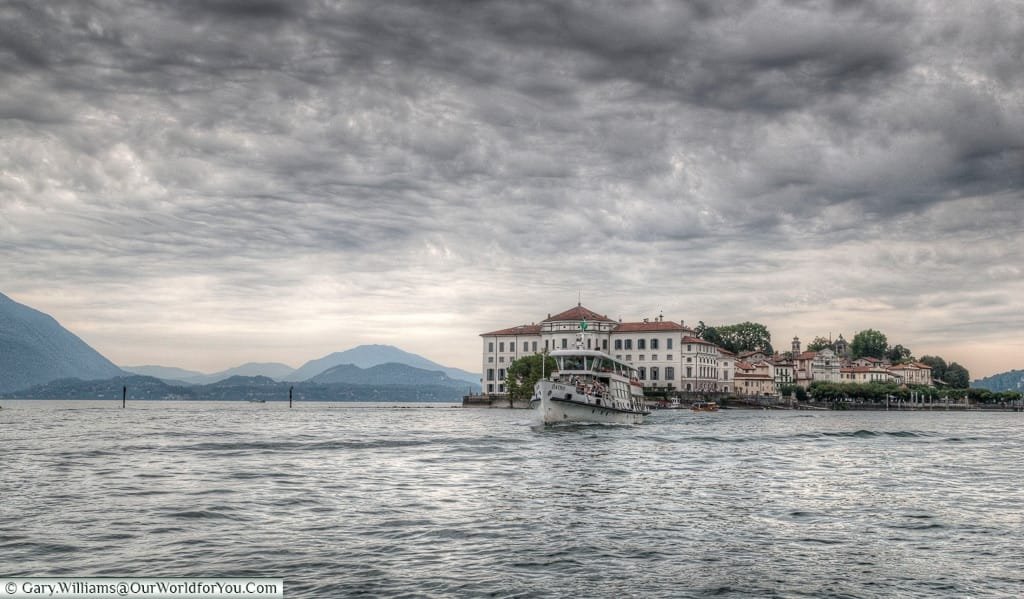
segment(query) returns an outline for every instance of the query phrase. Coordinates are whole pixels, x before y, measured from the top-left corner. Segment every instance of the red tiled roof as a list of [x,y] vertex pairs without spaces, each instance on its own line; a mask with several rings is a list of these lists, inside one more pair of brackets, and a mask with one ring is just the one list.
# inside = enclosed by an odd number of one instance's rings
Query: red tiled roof
[[703,344],[710,345],[714,345],[714,344],[705,340],[696,337],[690,336],[685,336],[682,340],[683,343]]
[[541,333],[541,325],[521,325],[519,326],[513,327],[491,332],[481,334],[480,336],[503,336],[526,335],[536,335]]
[[610,322],[615,322],[605,316],[596,313],[578,304],[577,306],[563,312],[547,318],[541,322],[564,321],[578,321],[582,320]]
[[692,330],[674,321],[655,321],[651,322],[640,322],[620,323],[613,331],[618,333],[625,332],[671,331],[690,331]]
[[813,351],[805,351],[794,357],[795,359],[804,360],[813,360],[817,356],[817,352]]

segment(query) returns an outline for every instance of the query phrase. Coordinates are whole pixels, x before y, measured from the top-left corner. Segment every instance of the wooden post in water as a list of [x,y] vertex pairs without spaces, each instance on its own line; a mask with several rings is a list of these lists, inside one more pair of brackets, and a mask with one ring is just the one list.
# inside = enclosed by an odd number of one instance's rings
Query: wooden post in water
[[126,386],[123,386],[122,403],[122,408],[123,410],[126,406]]
[[293,387],[294,386],[290,386],[289,391],[289,406],[291,409],[292,405]]

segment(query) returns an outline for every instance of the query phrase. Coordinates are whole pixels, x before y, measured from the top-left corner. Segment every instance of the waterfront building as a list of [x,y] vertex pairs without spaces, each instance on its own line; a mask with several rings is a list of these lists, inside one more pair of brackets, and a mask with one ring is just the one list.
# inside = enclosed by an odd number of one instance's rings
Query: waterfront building
[[481,334],[482,342],[482,390],[489,394],[504,394],[507,367],[513,360],[526,355],[573,347],[577,334],[585,326],[586,349],[599,349],[636,367],[642,383],[647,387],[681,390],[684,359],[682,352],[682,339],[694,333],[681,322],[666,321],[662,315],[652,319],[646,318],[638,322],[617,321],[579,305],[567,310],[547,317],[538,324],[522,325]]
[[735,372],[736,354],[721,347],[717,347],[718,352],[719,374],[717,391],[721,393],[728,393],[733,392],[735,388],[735,384],[734,380]]
[[811,380],[815,381],[840,382],[840,363],[835,354],[832,350],[827,348],[817,352],[812,352],[815,354],[811,361]]
[[751,397],[779,397],[775,382],[775,378],[772,364],[766,361],[753,364],[743,361],[737,361],[735,376],[735,393],[740,396]]
[[891,382],[899,384],[903,384],[903,377],[898,374],[879,366],[853,366],[851,367],[845,367],[840,369],[840,382],[864,384],[867,383],[882,383]]
[[904,383],[910,385],[921,385],[932,386],[931,367],[923,363],[913,362],[893,365],[888,368],[889,371],[902,377]]
[[718,392],[719,386],[720,348],[712,343],[693,336],[686,336],[681,339],[682,371],[681,390],[691,392],[709,393]]

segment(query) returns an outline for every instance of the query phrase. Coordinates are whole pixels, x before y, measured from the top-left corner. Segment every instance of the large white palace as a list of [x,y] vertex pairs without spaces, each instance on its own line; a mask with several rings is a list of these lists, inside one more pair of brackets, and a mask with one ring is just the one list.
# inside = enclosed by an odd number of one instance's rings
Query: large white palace
[[599,349],[636,367],[640,379],[645,386],[685,391],[729,392],[732,388],[733,354],[695,337],[693,331],[681,322],[667,321],[661,316],[636,322],[617,321],[578,305],[559,314],[549,316],[538,324],[522,325],[482,334],[482,386],[485,393],[505,393],[506,369],[512,361],[525,355],[573,347],[582,322],[586,322],[586,342],[591,349]]
[[[505,394],[506,368],[516,359],[527,355],[572,347],[579,332],[585,326],[587,348],[601,350],[634,366],[644,386],[682,392],[721,393],[755,396],[778,395],[781,385],[796,384],[806,387],[813,381],[850,382],[891,381],[901,383],[931,384],[930,367],[918,363],[890,365],[868,358],[844,365],[843,357],[828,349],[816,352],[801,351],[799,339],[793,338],[792,350],[786,356],[747,352],[739,356],[700,338],[682,322],[667,321],[661,316],[636,322],[626,322],[609,318],[579,305],[547,318],[537,324],[521,325],[482,334],[482,390],[488,394]],[[842,352],[847,347],[841,343],[837,346]]]

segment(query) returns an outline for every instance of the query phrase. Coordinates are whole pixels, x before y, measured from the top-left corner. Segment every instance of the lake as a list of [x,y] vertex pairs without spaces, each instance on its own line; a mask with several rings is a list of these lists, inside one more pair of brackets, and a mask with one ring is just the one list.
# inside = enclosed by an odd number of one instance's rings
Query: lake
[[657,411],[640,426],[581,425],[536,429],[527,410],[469,409],[442,404],[267,403],[215,402],[130,402],[126,410],[114,401],[1,401],[0,428],[3,468],[0,478],[0,576],[272,577],[285,579],[285,597],[1003,597],[1024,595],[1024,414],[959,412]]

